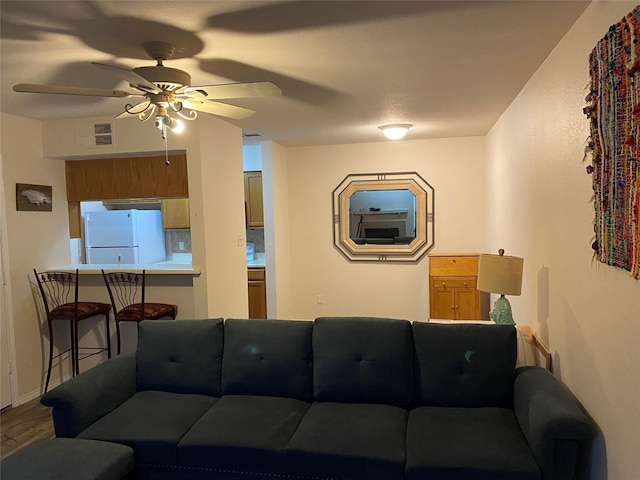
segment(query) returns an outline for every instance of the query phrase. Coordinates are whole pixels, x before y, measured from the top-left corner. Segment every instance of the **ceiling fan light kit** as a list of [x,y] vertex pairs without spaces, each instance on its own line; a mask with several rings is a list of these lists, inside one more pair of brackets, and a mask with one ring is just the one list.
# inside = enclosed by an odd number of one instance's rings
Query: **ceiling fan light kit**
[[[256,112],[251,109],[219,102],[215,100],[234,98],[246,98],[282,95],[281,89],[270,81],[248,82],[218,85],[191,86],[191,76],[185,71],[164,66],[163,62],[169,59],[175,51],[175,46],[166,42],[153,41],[143,43],[143,47],[149,56],[158,63],[154,66],[143,66],[130,69],[114,65],[92,62],[95,66],[108,70],[127,82],[135,92],[79,87],[49,85],[21,84],[14,85],[13,90],[17,92],[92,96],[101,97],[130,98],[134,97],[143,98],[138,104],[126,104],[123,112],[114,118],[124,118],[135,116],[143,122],[154,116],[156,127],[162,131],[162,136],[165,140],[167,127],[177,133],[184,129],[184,123],[180,120],[194,120],[199,112],[235,119],[247,118]],[[181,119],[172,118],[169,112],[178,114]]]
[[388,139],[393,140],[398,140],[403,138],[412,126],[411,124],[389,124],[378,127]]

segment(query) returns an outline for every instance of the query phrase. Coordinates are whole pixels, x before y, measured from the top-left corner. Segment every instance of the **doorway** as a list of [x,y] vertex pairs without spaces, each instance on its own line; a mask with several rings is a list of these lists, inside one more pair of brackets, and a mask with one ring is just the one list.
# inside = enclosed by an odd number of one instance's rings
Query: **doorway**
[[[7,242],[6,227],[6,206],[4,200],[0,205],[0,247],[0,371],[0,409],[12,405],[11,358],[9,353],[10,349],[8,315],[9,310],[8,305],[9,294],[7,281],[8,275],[8,269],[5,263]],[[0,198],[5,198],[4,193],[3,169],[2,164],[2,158],[0,155]]]

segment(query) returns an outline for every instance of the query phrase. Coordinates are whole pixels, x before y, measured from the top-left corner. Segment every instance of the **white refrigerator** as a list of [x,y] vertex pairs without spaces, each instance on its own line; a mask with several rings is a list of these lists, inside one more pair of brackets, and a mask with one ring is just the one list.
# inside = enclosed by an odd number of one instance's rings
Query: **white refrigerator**
[[84,233],[87,264],[149,264],[166,260],[166,256],[161,214],[160,210],[137,210],[118,210],[94,212],[89,212],[84,215]]

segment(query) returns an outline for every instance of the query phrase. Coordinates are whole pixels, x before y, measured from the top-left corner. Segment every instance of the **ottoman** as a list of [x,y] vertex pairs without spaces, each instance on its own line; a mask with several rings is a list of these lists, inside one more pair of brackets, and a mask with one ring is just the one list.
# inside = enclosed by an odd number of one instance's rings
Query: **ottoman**
[[0,467],[0,477],[4,480],[121,480],[133,469],[134,461],[133,451],[130,447],[113,443],[92,440],[69,438],[54,438],[37,442],[18,451],[2,460]]

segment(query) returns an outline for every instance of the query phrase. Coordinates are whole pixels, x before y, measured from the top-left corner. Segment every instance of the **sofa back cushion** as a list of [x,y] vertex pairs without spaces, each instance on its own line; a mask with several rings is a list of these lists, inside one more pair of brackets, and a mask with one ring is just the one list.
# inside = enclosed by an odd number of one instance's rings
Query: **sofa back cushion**
[[136,353],[137,373],[137,391],[154,390],[178,393],[202,394],[220,397],[220,387],[223,341],[223,319],[186,320],[146,320],[139,324],[138,348]]
[[225,327],[224,350],[222,368],[222,394],[227,395],[256,395],[292,398],[307,401],[312,399],[311,335],[313,323],[309,321],[281,320],[256,320],[226,319]]
[[403,320],[357,317],[316,318],[313,330],[313,364],[314,396],[317,401],[331,402],[386,404],[401,406],[408,406],[412,400],[413,377],[413,351],[410,322]]
[[517,351],[515,327],[503,325],[441,324],[416,322],[412,325],[416,359],[415,376],[415,405],[421,406],[472,407],[492,407],[513,408],[513,389]]

